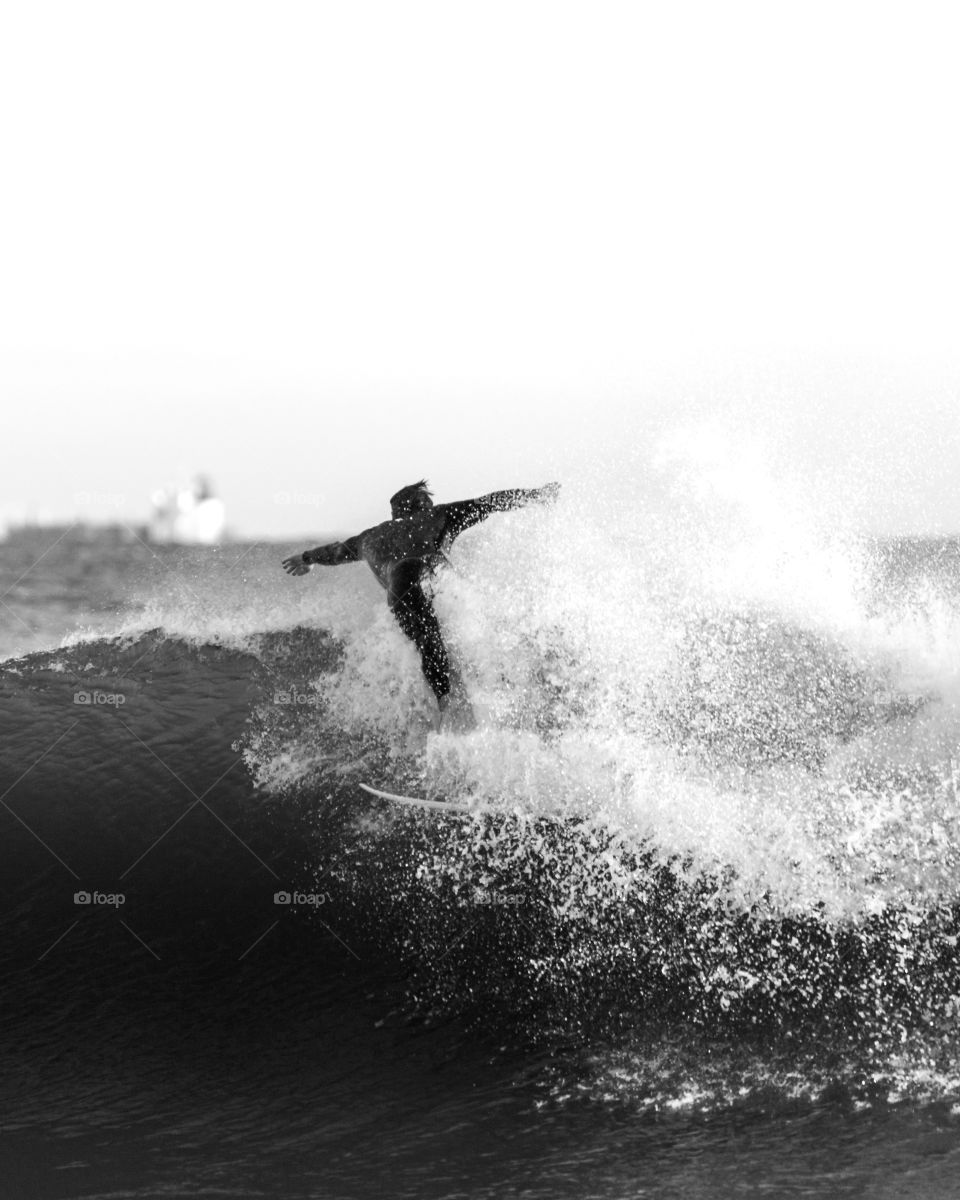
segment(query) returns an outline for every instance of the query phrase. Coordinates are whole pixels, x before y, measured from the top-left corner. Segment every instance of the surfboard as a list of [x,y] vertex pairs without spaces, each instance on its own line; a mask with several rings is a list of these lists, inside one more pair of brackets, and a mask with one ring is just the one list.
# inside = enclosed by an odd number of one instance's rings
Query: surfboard
[[441,801],[405,796],[384,791],[360,782],[359,787],[366,792],[379,798],[403,805],[451,813],[471,814],[486,811],[482,808],[475,808],[465,803],[453,801]]

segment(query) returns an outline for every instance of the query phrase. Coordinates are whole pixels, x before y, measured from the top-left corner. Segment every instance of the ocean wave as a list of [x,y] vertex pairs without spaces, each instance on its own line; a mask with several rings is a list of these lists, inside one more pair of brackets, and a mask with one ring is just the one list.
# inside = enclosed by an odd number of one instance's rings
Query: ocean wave
[[[3,786],[21,821],[40,839],[93,884],[131,870],[141,854],[155,900],[164,886],[163,864],[150,847],[209,808],[208,833],[192,846],[180,916],[209,901],[214,834],[261,876],[257,892],[298,884],[336,904],[338,938],[377,945],[407,972],[412,1003],[541,1040],[687,1032],[712,1040],[788,1041],[806,1053],[827,1035],[863,1072],[914,1056],[940,1078],[955,1078],[960,820],[955,759],[960,733],[956,604],[935,579],[892,594],[862,552],[822,543],[761,504],[763,521],[713,522],[689,535],[689,512],[652,530],[606,524],[573,497],[565,511],[512,514],[465,540],[453,569],[437,579],[435,601],[480,720],[472,734],[438,734],[415,656],[367,578],[350,569],[302,582],[252,572],[242,591],[226,574],[209,593],[195,577],[154,596],[107,637],[86,632],[51,650],[2,664]],[[359,781],[436,798],[476,799],[492,812],[471,817],[403,813],[361,796]],[[270,876],[282,818],[286,875]]]

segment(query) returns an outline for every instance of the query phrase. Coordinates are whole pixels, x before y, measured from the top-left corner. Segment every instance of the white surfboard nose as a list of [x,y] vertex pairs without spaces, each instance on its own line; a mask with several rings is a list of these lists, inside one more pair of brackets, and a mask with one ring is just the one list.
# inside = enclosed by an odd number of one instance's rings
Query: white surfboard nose
[[469,814],[484,811],[480,808],[475,808],[461,802],[451,801],[441,801],[415,797],[409,797],[383,791],[366,784],[360,782],[359,787],[366,792],[378,798],[402,805],[436,810],[442,812],[464,814]]

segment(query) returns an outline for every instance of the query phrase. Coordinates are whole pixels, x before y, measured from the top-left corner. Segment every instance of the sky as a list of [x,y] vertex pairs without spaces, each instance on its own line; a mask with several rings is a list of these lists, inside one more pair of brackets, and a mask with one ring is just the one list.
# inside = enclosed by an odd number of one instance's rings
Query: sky
[[44,3],[7,6],[0,31],[0,391],[9,452],[0,484],[0,519],[144,521],[153,489],[202,469],[215,481],[236,535],[284,538],[358,528],[385,517],[387,496],[424,475],[443,499],[574,476],[587,464],[625,470],[675,422],[718,421],[763,440],[871,532],[960,532],[960,175],[955,20],[950,4],[592,3],[242,3]]

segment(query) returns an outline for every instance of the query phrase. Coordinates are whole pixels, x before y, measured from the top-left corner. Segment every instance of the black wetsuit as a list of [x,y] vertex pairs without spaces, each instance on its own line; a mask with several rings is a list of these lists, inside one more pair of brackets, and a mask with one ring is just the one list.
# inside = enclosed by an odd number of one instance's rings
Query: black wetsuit
[[450,664],[438,621],[423,587],[424,580],[444,558],[445,552],[460,533],[483,520],[492,513],[509,510],[544,497],[551,488],[517,489],[492,493],[477,499],[430,506],[372,527],[353,537],[305,552],[303,561],[310,564],[333,565],[356,561],[366,561],[387,591],[388,603],[403,632],[415,643],[420,654],[423,674],[440,702],[451,690]]

